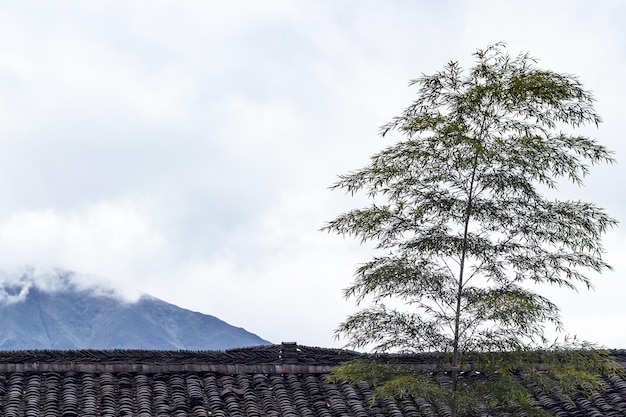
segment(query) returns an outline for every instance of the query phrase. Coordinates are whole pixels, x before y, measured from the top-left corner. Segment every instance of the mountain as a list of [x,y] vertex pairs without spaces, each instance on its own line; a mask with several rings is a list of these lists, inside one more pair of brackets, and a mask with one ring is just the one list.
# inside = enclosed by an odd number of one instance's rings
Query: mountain
[[235,327],[215,317],[184,309],[145,294],[135,302],[125,301],[114,293],[96,288],[82,288],[71,281],[74,274],[56,271],[52,279],[54,285],[50,285],[51,278],[48,274],[43,281],[33,274],[23,274],[18,278],[0,284],[0,350],[37,349],[144,349],[169,350],[222,350],[228,348],[269,344],[266,340],[241,328]]

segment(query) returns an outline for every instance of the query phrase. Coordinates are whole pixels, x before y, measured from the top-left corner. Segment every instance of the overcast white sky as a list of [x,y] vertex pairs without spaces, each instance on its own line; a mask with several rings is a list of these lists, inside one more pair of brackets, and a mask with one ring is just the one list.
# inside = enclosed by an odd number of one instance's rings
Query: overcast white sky
[[[211,314],[277,343],[288,341],[317,346],[343,346],[332,335],[337,324],[356,307],[341,297],[341,289],[349,285],[356,265],[369,259],[369,249],[351,240],[317,231],[326,220],[363,203],[328,188],[338,175],[365,165],[369,156],[395,139],[377,137],[378,128],[409,105],[415,93],[406,83],[422,73],[432,73],[452,59],[471,66],[473,50],[504,40],[511,54],[529,50],[545,68],[578,75],[586,87],[594,91],[604,123],[597,129],[584,131],[616,152],[619,164],[594,169],[584,190],[568,189],[569,197],[594,201],[623,223],[626,219],[623,102],[626,91],[626,3],[619,1],[550,0],[504,1],[270,1],[23,1],[0,1],[0,266],[6,268],[27,264],[61,267],[98,276],[125,288],[128,295],[140,290],[183,307]],[[626,225],[606,236],[607,257],[616,270],[597,278],[595,292],[553,293],[570,333],[615,348],[626,348],[625,318],[626,262],[622,254],[626,235]]]

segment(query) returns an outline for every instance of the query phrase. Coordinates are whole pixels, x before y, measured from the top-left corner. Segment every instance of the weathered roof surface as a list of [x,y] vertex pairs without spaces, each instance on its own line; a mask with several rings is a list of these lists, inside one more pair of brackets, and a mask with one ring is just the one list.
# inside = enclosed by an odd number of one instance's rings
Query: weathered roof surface
[[[44,416],[70,417],[75,416],[118,416],[287,417],[383,417],[445,416],[447,412],[417,399],[411,401],[390,399],[370,406],[371,390],[367,384],[332,384],[327,381],[327,372],[340,362],[361,356],[354,352],[283,344],[217,352],[167,351],[22,351],[0,352],[0,415],[33,417]],[[580,396],[573,398],[573,404],[537,393],[537,400],[555,416],[626,416],[626,378],[606,378],[607,388],[590,399]],[[418,364],[428,362],[428,357],[403,356],[396,359]],[[626,351],[612,351],[621,364],[626,364]]]

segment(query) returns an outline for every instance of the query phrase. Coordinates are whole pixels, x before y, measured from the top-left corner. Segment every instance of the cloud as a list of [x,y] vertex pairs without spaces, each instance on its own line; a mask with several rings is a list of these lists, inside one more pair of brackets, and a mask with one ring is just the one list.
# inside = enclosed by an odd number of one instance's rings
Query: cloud
[[319,194],[300,193],[279,201],[269,210],[236,227],[222,243],[222,248],[207,258],[180,264],[168,284],[165,279],[144,283],[146,291],[159,297],[179,302],[194,310],[209,312],[231,323],[250,329],[272,342],[295,340],[303,344],[328,346],[334,343],[333,329],[353,308],[353,303],[344,301],[341,295],[357,264],[366,260],[370,251],[349,240],[319,232],[328,213],[316,201],[328,199],[324,192]]
[[153,227],[149,203],[145,202],[122,201],[114,203],[106,202],[89,205],[81,211],[59,212],[51,210],[18,212],[0,224],[0,264],[13,268],[29,265],[46,268],[61,268],[70,270],[91,272],[105,277],[127,292],[132,292],[133,274],[148,267],[149,270],[156,269],[167,261],[164,239]]
[[88,292],[97,296],[112,297],[131,302],[135,301],[143,294],[136,292],[121,291],[119,286],[112,285],[111,281],[100,276],[79,273],[59,268],[44,267],[40,265],[30,265],[4,269],[0,270],[0,303],[9,304],[24,301],[30,291],[34,288],[44,292],[53,293],[63,291],[71,291]]
[[[126,1],[66,1],[62,6],[16,2],[0,5],[0,171],[0,266],[35,264],[97,274],[123,289],[134,287],[172,302],[229,320],[274,341],[288,340],[333,346],[332,329],[354,307],[341,299],[341,288],[347,286],[358,263],[367,260],[371,248],[317,231],[325,221],[364,202],[327,189],[339,174],[364,166],[371,155],[398,137],[378,138],[377,129],[410,104],[417,91],[406,86],[410,79],[439,70],[449,59],[472,63],[471,51],[501,40],[508,42],[511,53],[527,50],[539,58],[542,67],[578,74],[585,85],[595,91],[604,125],[590,133],[621,154],[621,107],[625,58],[619,18],[624,14],[621,2],[608,2],[600,6],[578,1],[507,3],[493,1],[429,2],[294,2],[281,0],[262,2],[207,2],[184,0],[175,3]],[[619,182],[621,167],[594,168],[586,189],[572,193],[607,207],[622,218],[624,203]],[[606,244],[611,253],[620,252],[619,239]],[[607,297],[600,289],[593,297]]]

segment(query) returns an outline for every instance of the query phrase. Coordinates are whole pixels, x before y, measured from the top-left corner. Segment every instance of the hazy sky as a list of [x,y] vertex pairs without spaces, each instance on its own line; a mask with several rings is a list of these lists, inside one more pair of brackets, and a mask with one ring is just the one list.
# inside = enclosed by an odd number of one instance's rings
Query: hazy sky
[[[626,4],[622,1],[348,1],[131,1],[27,1],[0,1],[0,266],[7,268],[28,264],[61,267],[98,276],[125,288],[126,293],[146,292],[183,307],[213,315],[277,343],[291,341],[313,346],[343,346],[332,337],[334,328],[355,306],[341,297],[358,263],[368,260],[371,248],[318,230],[337,214],[364,203],[329,188],[338,175],[367,164],[368,157],[398,137],[378,138],[378,128],[409,105],[416,91],[406,86],[410,79],[439,70],[451,59],[471,66],[473,50],[504,40],[511,54],[529,50],[545,68],[578,75],[586,88],[593,90],[604,122],[600,127],[583,131],[615,151],[619,164],[594,169],[584,189],[562,189],[567,197],[594,201],[623,223],[626,219],[623,102],[626,91]],[[626,313],[626,260],[623,255],[626,227],[607,234],[605,243],[614,271],[597,278],[595,292],[553,292],[570,333],[615,348],[626,348],[626,335],[621,329]]]

